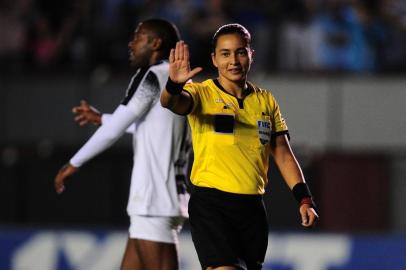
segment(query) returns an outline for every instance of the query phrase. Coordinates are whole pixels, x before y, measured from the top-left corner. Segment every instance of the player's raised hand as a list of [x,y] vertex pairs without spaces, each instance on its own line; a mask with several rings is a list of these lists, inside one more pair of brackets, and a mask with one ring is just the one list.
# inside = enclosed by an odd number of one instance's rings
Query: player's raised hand
[[98,126],[101,125],[101,113],[96,109],[89,104],[84,100],[80,101],[80,105],[72,108],[72,112],[76,115],[74,119],[75,121],[79,123],[80,126],[83,126],[88,123],[91,123]]
[[191,70],[190,65],[190,58],[188,45],[183,42],[185,41],[178,41],[175,48],[170,50],[169,61],[169,76],[172,81],[176,83],[185,83],[203,69],[201,67],[197,67]]
[[64,184],[67,178],[68,178],[72,175],[77,172],[78,169],[70,164],[68,163],[69,164],[65,164],[59,171],[54,180],[54,184],[56,192],[59,194],[63,192],[65,188]]
[[315,226],[319,218],[318,214],[312,206],[308,204],[302,204],[300,207],[299,211],[301,216],[302,224],[302,226],[307,227],[311,227]]

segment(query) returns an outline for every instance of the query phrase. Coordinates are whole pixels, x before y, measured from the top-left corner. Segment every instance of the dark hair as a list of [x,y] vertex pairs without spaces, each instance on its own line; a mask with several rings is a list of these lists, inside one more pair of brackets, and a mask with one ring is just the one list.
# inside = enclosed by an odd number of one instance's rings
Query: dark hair
[[234,24],[227,24],[220,27],[215,33],[212,40],[212,49],[214,53],[217,45],[218,38],[223,35],[229,34],[233,34],[235,33],[240,35],[246,42],[249,47],[251,44],[251,35],[247,29],[243,26],[242,25],[237,23],[232,23]]
[[143,20],[142,25],[162,39],[162,45],[161,49],[164,57],[169,57],[170,50],[176,46],[176,42],[180,40],[180,35],[178,30],[176,26],[172,23],[168,21],[161,19],[148,19],[144,21]]

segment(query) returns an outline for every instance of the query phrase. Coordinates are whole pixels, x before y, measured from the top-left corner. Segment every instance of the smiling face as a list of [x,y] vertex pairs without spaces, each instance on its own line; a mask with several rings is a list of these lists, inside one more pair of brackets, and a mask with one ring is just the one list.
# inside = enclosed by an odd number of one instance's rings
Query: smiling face
[[142,23],[140,23],[134,33],[134,38],[128,43],[129,51],[129,58],[131,65],[137,68],[149,66],[150,62],[153,51],[153,33],[146,28]]
[[215,50],[212,54],[212,61],[214,65],[218,70],[220,82],[236,84],[240,85],[245,83],[252,61],[252,50],[249,46],[244,38],[240,34],[236,33],[230,33],[219,36],[217,40]]

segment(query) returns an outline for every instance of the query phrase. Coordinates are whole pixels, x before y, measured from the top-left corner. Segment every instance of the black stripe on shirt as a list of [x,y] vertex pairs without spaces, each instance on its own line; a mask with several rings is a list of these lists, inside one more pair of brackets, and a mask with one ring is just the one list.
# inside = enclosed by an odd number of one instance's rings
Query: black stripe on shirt
[[147,68],[140,68],[140,69],[136,74],[128,88],[125,96],[121,103],[123,105],[127,105],[129,101],[130,101],[140,84],[145,74],[149,68],[150,67],[145,67]]
[[278,136],[284,135],[286,134],[288,138],[289,142],[290,140],[290,135],[288,130],[286,130],[282,131],[276,132],[271,135],[272,138],[270,139],[274,139]]
[[154,93],[160,93],[160,86],[159,81],[157,76],[154,72],[150,71],[149,71],[145,78],[145,79],[142,84],[143,87],[150,90]]

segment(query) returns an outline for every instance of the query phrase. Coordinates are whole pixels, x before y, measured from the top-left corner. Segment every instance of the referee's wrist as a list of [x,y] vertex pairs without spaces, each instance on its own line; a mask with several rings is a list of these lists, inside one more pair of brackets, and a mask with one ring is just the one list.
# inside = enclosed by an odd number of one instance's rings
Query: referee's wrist
[[310,197],[306,197],[302,199],[299,204],[300,206],[306,204],[313,206],[314,204],[313,199]]
[[168,77],[167,83],[165,89],[166,87],[167,92],[173,95],[179,95],[183,90],[183,86],[184,88],[185,83],[177,83],[173,81],[172,81],[170,77]]
[[302,182],[300,183],[298,183],[293,187],[292,192],[295,199],[298,203],[300,206],[304,204],[307,204],[313,206],[311,207],[315,207],[315,204],[313,200],[312,195],[306,183]]

